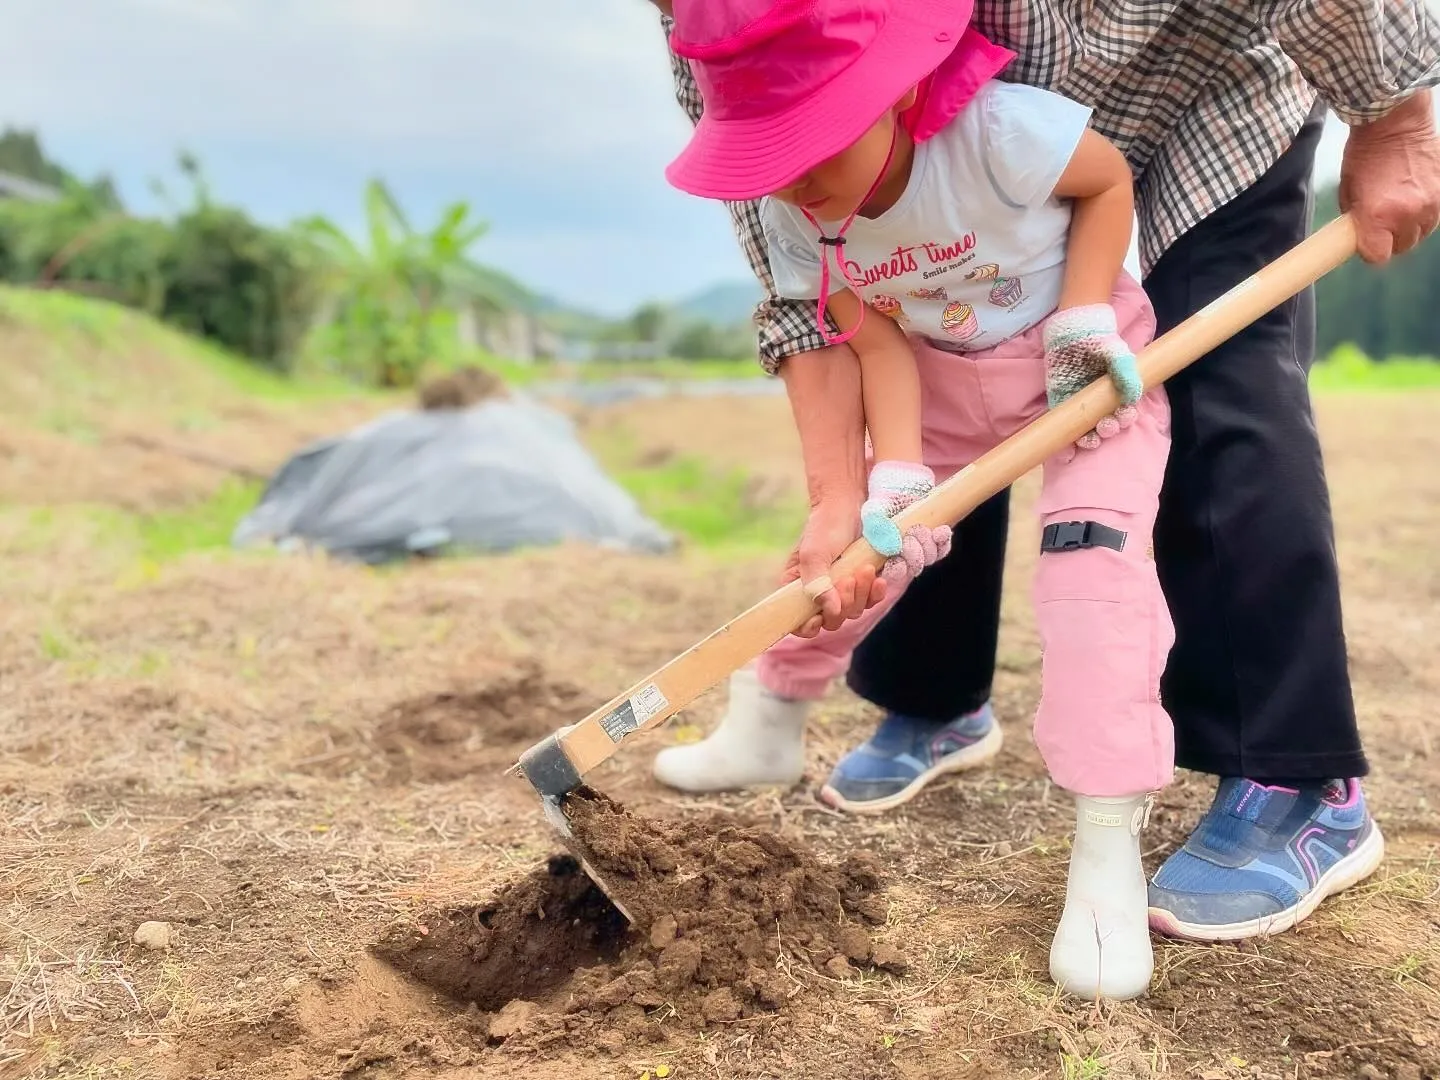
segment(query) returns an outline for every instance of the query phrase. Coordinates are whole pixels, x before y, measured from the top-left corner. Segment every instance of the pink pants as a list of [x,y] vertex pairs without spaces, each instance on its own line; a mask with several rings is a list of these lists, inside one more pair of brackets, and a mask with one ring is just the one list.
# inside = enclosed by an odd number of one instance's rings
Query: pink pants
[[[1126,533],[1124,551],[1095,547],[1041,554],[1033,585],[1033,600],[1042,647],[1042,693],[1034,723],[1035,741],[1055,784],[1074,793],[1099,797],[1132,795],[1165,787],[1173,776],[1173,727],[1159,700],[1159,681],[1175,635],[1153,562],[1151,539],[1169,447],[1170,412],[1163,387],[1155,387],[1142,398],[1136,423],[1092,451],[1068,449],[1046,461],[1038,510],[1042,527],[1055,522],[1096,521]],[[1042,330],[1037,327],[988,351],[966,354],[944,352],[915,339],[922,389],[924,461],[944,480],[1046,411]],[[788,636],[765,653],[757,664],[758,680],[772,692],[796,699],[817,699],[848,666],[854,648],[904,591],[893,588],[885,601],[859,618],[809,640]],[[1154,336],[1155,316],[1139,284],[1124,274],[1112,299],[1124,338],[1138,354]]]

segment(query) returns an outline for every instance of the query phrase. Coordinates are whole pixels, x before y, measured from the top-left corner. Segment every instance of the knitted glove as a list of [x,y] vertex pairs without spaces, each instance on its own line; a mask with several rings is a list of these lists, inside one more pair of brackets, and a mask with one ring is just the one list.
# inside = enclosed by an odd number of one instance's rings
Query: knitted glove
[[953,531],[947,525],[932,529],[923,525],[913,526],[902,535],[892,518],[930,492],[934,486],[934,474],[928,467],[910,462],[884,461],[875,464],[870,474],[868,497],[861,510],[863,536],[878,552],[888,557],[880,576],[894,584],[915,577],[925,568],[950,552]]
[[1109,304],[1094,304],[1065,309],[1055,313],[1046,321],[1043,337],[1046,359],[1047,396],[1050,408],[1054,408],[1097,378],[1109,374],[1125,404],[1113,414],[1099,421],[1095,429],[1080,438],[1076,444],[1085,449],[1097,448],[1101,441],[1128,427],[1138,415],[1135,406],[1143,394],[1144,389],[1132,350],[1119,334],[1114,310]]

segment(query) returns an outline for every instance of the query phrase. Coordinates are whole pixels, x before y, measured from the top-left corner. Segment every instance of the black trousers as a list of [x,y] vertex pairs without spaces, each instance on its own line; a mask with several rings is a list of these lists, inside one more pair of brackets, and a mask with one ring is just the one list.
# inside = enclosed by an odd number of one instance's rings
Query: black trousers
[[[1314,296],[1310,289],[1265,316],[1167,382],[1173,417],[1173,444],[1156,526],[1154,552],[1178,636],[1162,682],[1163,700],[1176,725],[1177,764],[1188,769],[1260,780],[1331,778],[1366,774],[1349,683],[1329,499],[1307,383],[1314,350]],[[993,678],[1008,504],[1003,492],[962,523],[951,556],[925,571],[856,651],[847,680],[854,692],[885,709],[940,722],[975,708],[989,697]],[[1280,160],[1245,192],[1216,211],[1172,245],[1144,281],[1162,334],[1300,242],[1308,234],[1313,202],[1312,171],[1324,115],[1317,109]]]

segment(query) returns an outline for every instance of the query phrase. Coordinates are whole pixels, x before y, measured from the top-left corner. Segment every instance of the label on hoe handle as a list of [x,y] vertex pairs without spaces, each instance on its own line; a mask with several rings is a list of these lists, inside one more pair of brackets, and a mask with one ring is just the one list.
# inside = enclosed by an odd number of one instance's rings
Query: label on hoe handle
[[618,744],[623,737],[636,730],[640,725],[666,708],[669,702],[654,683],[647,685],[600,720],[601,725],[613,742]]

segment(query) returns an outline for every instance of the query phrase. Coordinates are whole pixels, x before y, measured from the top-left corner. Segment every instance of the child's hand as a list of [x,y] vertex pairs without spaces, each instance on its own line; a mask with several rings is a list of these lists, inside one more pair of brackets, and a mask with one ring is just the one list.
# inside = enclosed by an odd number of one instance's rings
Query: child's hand
[[869,496],[861,509],[863,536],[878,552],[888,557],[881,576],[886,582],[896,583],[917,576],[923,569],[950,552],[952,532],[948,525],[933,529],[922,525],[913,526],[902,535],[892,518],[927,494],[934,488],[934,474],[929,468],[912,462],[882,461],[875,464],[869,477]]
[[1052,315],[1045,325],[1043,338],[1046,356],[1047,397],[1050,407],[1054,408],[1102,375],[1109,375],[1119,392],[1124,405],[1114,413],[1097,423],[1096,429],[1079,438],[1077,445],[1086,449],[1098,447],[1102,438],[1110,437],[1131,424],[1137,415],[1135,406],[1145,391],[1133,352],[1118,332],[1115,312],[1109,304],[1093,304],[1064,309]]

